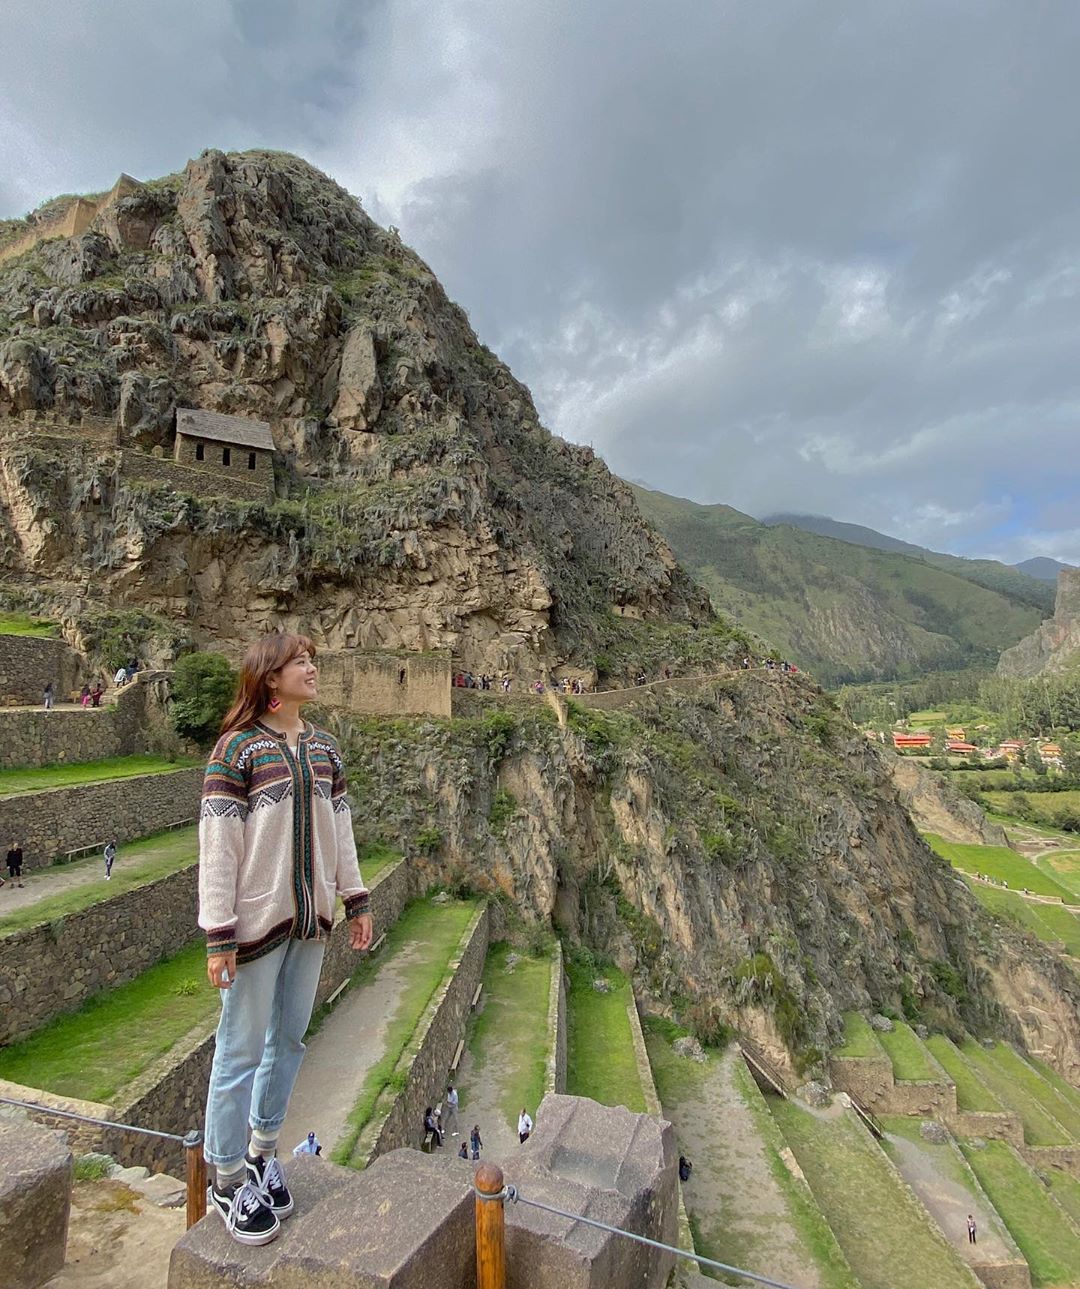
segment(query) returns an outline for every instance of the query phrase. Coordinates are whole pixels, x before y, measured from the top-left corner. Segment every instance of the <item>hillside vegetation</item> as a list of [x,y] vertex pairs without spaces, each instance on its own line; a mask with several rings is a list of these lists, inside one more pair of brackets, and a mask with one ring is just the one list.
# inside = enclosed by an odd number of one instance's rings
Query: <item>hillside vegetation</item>
[[[984,586],[952,567],[939,567],[908,554],[872,549],[782,525],[771,527],[724,505],[700,505],[635,486],[637,504],[670,543],[677,557],[708,591],[716,608],[769,640],[825,684],[910,677],[926,671],[994,665],[1002,650],[1017,642],[1040,621],[1046,604],[1046,585],[1001,566],[1001,587]],[[978,563],[941,557],[958,565]]]

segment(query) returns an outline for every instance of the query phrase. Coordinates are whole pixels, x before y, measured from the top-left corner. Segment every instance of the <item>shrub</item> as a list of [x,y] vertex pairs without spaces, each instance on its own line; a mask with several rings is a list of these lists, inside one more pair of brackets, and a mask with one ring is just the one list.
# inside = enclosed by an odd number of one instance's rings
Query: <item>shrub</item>
[[493,834],[502,835],[505,831],[507,825],[517,812],[517,801],[513,794],[508,791],[500,789],[495,794],[488,812],[488,823]]
[[177,661],[171,688],[173,703],[171,713],[173,724],[178,733],[202,743],[212,742],[231,703],[236,686],[236,675],[228,661],[222,654],[193,651]]
[[431,855],[435,853],[441,845],[443,840],[441,831],[436,825],[426,825],[417,832],[414,840],[416,847],[422,854]]

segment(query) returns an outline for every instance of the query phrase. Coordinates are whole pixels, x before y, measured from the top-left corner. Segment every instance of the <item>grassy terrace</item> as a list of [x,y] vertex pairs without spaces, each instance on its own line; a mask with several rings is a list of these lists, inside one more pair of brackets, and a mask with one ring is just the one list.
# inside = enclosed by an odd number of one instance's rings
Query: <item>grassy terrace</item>
[[921,1041],[908,1025],[901,1022],[894,1022],[894,1030],[877,1035],[892,1062],[894,1079],[904,1081],[928,1081],[941,1079],[940,1072],[934,1068]]
[[[506,966],[512,947],[504,942],[494,945],[489,952],[483,974],[484,1002],[481,1010],[471,1018],[467,1038],[467,1046],[473,1058],[472,1079],[495,1073],[499,1085],[498,1112],[515,1132],[520,1107],[536,1108],[543,1096],[548,1050],[547,1018],[552,959],[549,952],[536,957],[519,955],[511,971]],[[469,1103],[470,1084],[463,1082],[460,1092],[463,1104]]]
[[422,898],[410,904],[387,934],[383,948],[375,958],[365,958],[352,978],[353,985],[377,980],[379,974],[404,946],[411,945],[415,951],[405,970],[405,984],[386,1029],[383,1055],[369,1070],[347,1121],[346,1130],[332,1153],[335,1162],[346,1164],[350,1162],[361,1133],[370,1120],[380,1093],[398,1077],[397,1067],[430,1001],[444,980],[450,960],[478,906],[476,901],[452,900],[444,904],[435,904],[428,898]]
[[358,848],[358,856],[361,874],[365,884],[370,887],[376,876],[387,867],[401,858],[401,852],[393,849],[381,843],[376,842],[363,845]]
[[838,1057],[869,1059],[881,1056],[881,1050],[876,1040],[876,1035],[866,1018],[857,1012],[849,1012],[844,1015],[844,1044],[833,1054]]
[[1008,847],[953,843],[932,834],[926,834],[926,840],[937,853],[961,871],[970,874],[980,873],[1005,882],[1013,889],[1027,888],[1032,893],[1060,898],[1066,902],[1073,902],[1073,897],[1065,887]]
[[1075,1224],[1080,1228],[1080,1181],[1058,1168],[1052,1167],[1044,1170],[1042,1175],[1046,1180],[1051,1193]]
[[1022,895],[976,882],[970,882],[971,888],[981,904],[993,915],[1029,931],[1044,942],[1052,944],[1061,943],[1070,955],[1080,958],[1080,919],[1066,908],[1041,904],[1025,899]]
[[1039,869],[1068,889],[1073,895],[1073,903],[1080,903],[1080,850],[1074,849],[1051,851],[1038,857],[1034,862]]
[[[1058,792],[1030,792],[1026,796],[1038,821],[1053,826],[1057,809],[1061,807],[1080,808],[1080,790],[1067,790]],[[990,791],[984,794],[988,804],[992,809],[1005,811],[1009,809],[1012,793],[1005,791]]]
[[[646,1108],[639,1078],[627,1008],[633,1002],[630,987],[625,977],[614,966],[602,969],[572,963],[568,965],[569,987],[567,1002],[568,1034],[567,1091],[570,1095],[586,1096],[606,1105],[622,1105],[633,1111],[644,1112]],[[612,985],[611,992],[603,993],[593,989],[593,981],[602,977]]]
[[0,635],[13,635],[38,638],[46,638],[55,637],[58,633],[57,625],[47,620],[36,619],[27,614],[15,612],[0,612]]
[[31,1037],[0,1050],[0,1077],[58,1094],[108,1103],[125,1086],[199,1023],[211,1024],[220,1009],[218,996],[205,979],[205,946],[201,940],[153,967],[129,983],[95,996],[76,1012],[62,1016]]
[[1013,1086],[1021,1088],[1048,1114],[1061,1125],[1074,1140],[1080,1141],[1080,1110],[1074,1089],[1071,1096],[1062,1095],[1044,1076],[1045,1066],[1029,1062],[1008,1044],[998,1043],[993,1053],[1004,1077],[1009,1078]]
[[93,762],[75,763],[24,769],[6,769],[0,772],[0,796],[96,783],[145,775],[163,773],[202,763],[202,759],[184,758],[170,761],[158,756],[142,754],[109,758]]
[[1007,1226],[1028,1263],[1034,1286],[1068,1286],[1080,1283],[1080,1238],[1042,1184],[1012,1149],[1006,1143],[991,1141],[981,1150],[961,1142],[961,1147],[976,1176]]
[[1027,1082],[1017,1082],[1013,1062],[1009,1059],[1010,1049],[999,1043],[992,1049],[985,1049],[973,1040],[966,1040],[961,1049],[966,1058],[1006,1108],[1014,1111],[1021,1117],[1025,1141],[1031,1146],[1047,1146],[1067,1144],[1068,1135],[1057,1120],[1050,1115],[1030,1089]]
[[105,899],[109,899],[173,873],[197,861],[198,850],[197,829],[193,826],[153,835],[121,848],[109,885],[105,884],[102,858],[99,854],[31,877],[32,882],[43,884],[82,878],[85,873],[90,879],[51,895],[46,895],[31,905],[5,913],[2,899],[0,895],[0,939],[18,931],[79,912]]
[[862,1289],[974,1289],[977,1283],[956,1254],[933,1235],[924,1211],[892,1171],[880,1150],[850,1115],[828,1120],[816,1116],[790,1102],[770,1098],[769,1105]]
[[1002,1113],[1003,1107],[997,1097],[993,1094],[957,1048],[945,1035],[930,1035],[925,1044],[955,1083],[958,1109],[962,1111]]

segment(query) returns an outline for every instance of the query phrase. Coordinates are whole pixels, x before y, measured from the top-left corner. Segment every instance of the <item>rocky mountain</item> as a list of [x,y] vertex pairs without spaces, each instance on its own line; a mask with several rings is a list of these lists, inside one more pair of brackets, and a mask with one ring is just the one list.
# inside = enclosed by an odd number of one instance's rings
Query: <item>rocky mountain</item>
[[641,621],[705,622],[708,603],[637,511],[629,491],[588,449],[572,446],[543,430],[528,392],[478,339],[422,260],[365,214],[359,202],[305,162],[283,154],[207,152],[176,175],[142,185],[128,180],[105,199],[81,199],[93,217],[81,233],[33,242],[34,230],[48,226],[49,210],[0,228],[0,415],[77,426],[91,416],[116,422],[122,448],[171,454],[178,404],[268,420],[277,450],[277,496],[261,504],[183,497],[166,483],[130,485],[120,471],[117,452],[88,436],[55,448],[17,434],[0,436],[0,566],[10,595],[33,593],[76,623],[97,610],[135,606],[195,640],[233,648],[267,626],[302,621],[323,644],[452,649],[466,667],[520,672],[570,662],[587,671]]
[[[637,503],[671,544],[679,559],[708,590],[716,607],[776,644],[786,655],[813,672],[824,684],[902,678],[928,671],[993,665],[1001,652],[1031,629],[1041,613],[1036,605],[1006,589],[992,589],[946,568],[899,551],[875,549],[787,525],[768,525],[723,505],[705,506],[635,486]],[[1025,578],[1042,595],[1041,584]]]
[[1034,557],[1014,565],[1017,569],[1029,576],[1056,586],[1058,574],[1073,567],[1055,559],[1047,557]]
[[1001,676],[1026,678],[1045,673],[1060,673],[1080,668],[1080,569],[1065,568],[1058,575],[1054,616],[1042,623],[1038,629],[1002,654],[997,669]]

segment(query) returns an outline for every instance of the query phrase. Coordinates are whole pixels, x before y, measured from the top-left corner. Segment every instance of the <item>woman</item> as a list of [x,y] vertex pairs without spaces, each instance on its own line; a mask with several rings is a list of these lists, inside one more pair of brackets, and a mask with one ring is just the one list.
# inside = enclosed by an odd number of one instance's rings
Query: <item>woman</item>
[[208,1093],[204,1153],[217,1172],[207,1196],[235,1239],[246,1244],[268,1244],[294,1207],[277,1155],[277,1141],[305,1049],[302,1039],[308,1026],[337,896],[343,897],[352,949],[367,950],[373,935],[367,893],[358,868],[343,762],[334,739],[301,718],[300,707],[318,696],[312,641],[302,635],[268,635],[249,648],[242,662],[237,694],[207,768],[200,817],[199,925],[207,934],[209,980],[221,992],[222,1008]]
[[80,701],[81,705],[84,709],[88,707],[90,702],[91,694],[90,686],[87,684],[83,684],[80,694]]

